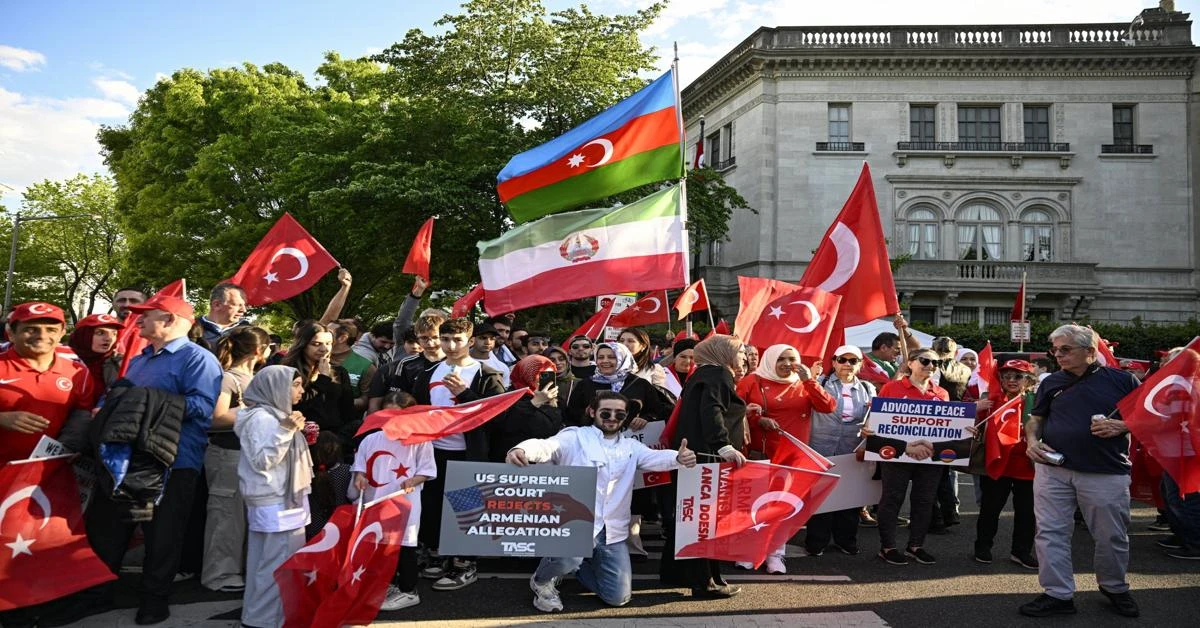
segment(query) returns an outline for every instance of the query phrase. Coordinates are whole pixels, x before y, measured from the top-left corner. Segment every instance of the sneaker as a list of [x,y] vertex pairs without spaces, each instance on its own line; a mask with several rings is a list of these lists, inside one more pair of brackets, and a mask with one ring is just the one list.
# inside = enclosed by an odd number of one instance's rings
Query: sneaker
[[766,561],[766,570],[768,574],[786,574],[786,567],[783,558],[778,556],[769,556]]
[[543,612],[548,612],[563,611],[563,606],[554,581],[543,584],[539,584],[531,575],[530,582],[530,588],[535,594],[533,601],[534,607]]
[[908,527],[911,522],[909,518],[901,516],[897,516],[897,523],[898,527]]
[[461,589],[475,582],[477,578],[477,567],[474,561],[460,561],[455,559],[451,568],[446,574],[432,585],[433,589],[439,591],[448,591]]
[[1192,549],[1186,548],[1171,549],[1166,551],[1165,554],[1170,557],[1179,559],[1190,560],[1200,560],[1200,551]]
[[449,560],[440,560],[434,559],[429,566],[421,570],[419,574],[421,578],[437,580],[443,578],[447,573],[449,569]]
[[844,554],[853,556],[854,555],[858,555],[860,551],[857,545],[845,545],[834,543],[834,547],[838,550]]
[[893,549],[882,550],[879,552],[878,557],[888,563],[894,565],[907,565],[909,561],[907,559],[899,550],[892,548]]
[[859,515],[859,524],[861,527],[872,528],[878,527],[878,522],[866,508],[860,510]]
[[936,558],[920,547],[910,547],[905,549],[905,554],[922,564],[931,565],[936,563]]
[[1155,541],[1156,545],[1164,549],[1173,550],[1183,549],[1184,547],[1182,540],[1176,535],[1171,535],[1171,536]]
[[1153,523],[1148,526],[1148,529],[1152,531],[1158,531],[1163,532],[1172,530],[1165,516],[1159,515]]
[[380,608],[381,611],[394,611],[409,607],[414,606],[420,603],[420,596],[415,592],[404,592],[394,585],[389,585],[387,591],[385,599]]
[[1024,568],[1032,570],[1039,570],[1039,565],[1038,561],[1034,555],[1030,553],[1018,554],[1014,553],[1010,555],[1010,561]]
[[245,584],[226,584],[228,585],[223,585],[217,588],[216,591],[226,593],[240,593],[244,592],[245,588]]
[[181,572],[183,571],[177,573],[174,577],[173,582],[181,582],[194,578],[198,575],[193,572]]
[[992,564],[993,560],[993,556],[990,548],[978,547],[978,546],[974,549],[973,557],[975,561],[984,564]]
[[1112,593],[1100,588],[1100,592],[1112,602],[1112,607],[1114,612],[1125,617],[1139,617],[1140,613],[1139,607],[1133,599],[1129,592],[1117,593]]
[[1044,617],[1058,615],[1075,614],[1076,610],[1073,600],[1061,600],[1045,594],[1041,594],[1031,602],[1024,604],[1019,607],[1020,614],[1032,617]]
[[806,548],[806,552],[808,556],[813,557],[818,557],[822,556],[824,552],[824,548],[814,549]]
[[747,562],[735,562],[735,567],[742,570],[751,570],[751,571],[755,569],[753,563]]

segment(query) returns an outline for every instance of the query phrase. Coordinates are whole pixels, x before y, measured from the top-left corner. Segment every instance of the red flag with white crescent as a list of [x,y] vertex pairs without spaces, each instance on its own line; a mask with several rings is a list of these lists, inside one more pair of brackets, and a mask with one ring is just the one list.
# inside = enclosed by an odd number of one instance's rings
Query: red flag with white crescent
[[801,289],[801,286],[773,279],[739,276],[739,310],[734,322],[734,330],[741,339],[748,339],[753,333],[753,329],[758,322],[768,303],[772,302],[784,295]]
[[667,294],[664,290],[651,292],[626,308],[621,312],[611,317],[608,326],[615,328],[624,328],[668,322],[670,318],[667,302]]
[[448,407],[425,406],[421,405],[400,409],[381,410],[367,416],[356,434],[360,435],[380,427],[389,438],[410,445],[431,441],[451,435],[465,432],[480,426],[508,409],[524,396],[532,392],[525,387],[506,393]]
[[[1009,466],[1009,460],[1014,454],[1018,444],[1022,442],[1023,395],[1018,395],[993,409],[986,422],[985,447],[986,472],[993,480],[1001,477]],[[1024,455],[1023,450],[1020,455]]]
[[782,296],[767,304],[746,341],[753,346],[768,347],[775,344],[787,344],[793,346],[801,356],[812,358],[823,358],[832,332],[837,320],[842,297],[816,288],[802,288]]
[[314,614],[324,600],[332,596],[338,585],[341,567],[346,555],[355,521],[356,509],[355,505],[344,505],[337,508],[318,533],[275,570],[274,578],[279,588],[285,614],[284,628],[305,628],[310,626]]
[[709,307],[707,293],[704,279],[700,279],[689,286],[682,292],[676,300],[673,306],[678,312],[678,320],[682,320],[694,311],[707,310]]
[[248,306],[258,306],[290,298],[309,289],[324,275],[339,265],[336,259],[287,212],[264,235],[237,272],[229,281],[243,288]]

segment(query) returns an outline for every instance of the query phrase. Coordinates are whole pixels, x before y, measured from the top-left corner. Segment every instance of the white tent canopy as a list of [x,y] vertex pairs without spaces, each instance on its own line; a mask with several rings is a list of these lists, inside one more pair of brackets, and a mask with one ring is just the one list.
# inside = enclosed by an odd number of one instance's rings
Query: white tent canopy
[[[846,328],[846,343],[870,351],[872,340],[881,333],[887,332],[896,333],[895,328],[890,317],[875,320],[865,324]],[[929,347],[934,337],[926,333],[910,328],[912,332],[920,342],[921,346]]]

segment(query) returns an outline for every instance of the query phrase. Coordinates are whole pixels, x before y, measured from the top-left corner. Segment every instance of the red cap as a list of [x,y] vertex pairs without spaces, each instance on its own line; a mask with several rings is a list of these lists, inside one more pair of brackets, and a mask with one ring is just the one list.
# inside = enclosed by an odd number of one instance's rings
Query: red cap
[[127,309],[132,312],[140,313],[153,310],[161,310],[179,316],[188,320],[194,322],[195,318],[193,306],[189,303],[181,298],[173,296],[156,294],[144,303],[130,306]]
[[65,316],[63,310],[57,306],[43,302],[29,302],[15,306],[10,313],[8,317],[9,324],[31,320],[53,320],[59,323],[65,324]]
[[1033,364],[1027,361],[1019,359],[1012,359],[1005,362],[1000,366],[999,370],[1014,370],[1025,373],[1034,373],[1035,370]]
[[75,325],[76,329],[85,328],[89,328],[112,327],[119,328],[123,327],[123,323],[116,317],[110,314],[92,314],[81,319]]

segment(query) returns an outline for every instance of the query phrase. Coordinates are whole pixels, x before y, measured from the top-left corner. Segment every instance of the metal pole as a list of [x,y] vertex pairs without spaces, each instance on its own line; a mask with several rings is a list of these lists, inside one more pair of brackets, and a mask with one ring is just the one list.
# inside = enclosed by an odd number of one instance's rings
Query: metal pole
[[3,308],[5,315],[9,312],[11,302],[18,242],[19,225],[21,221],[20,212],[14,212],[12,228],[12,233],[9,263],[7,273],[7,277]]

